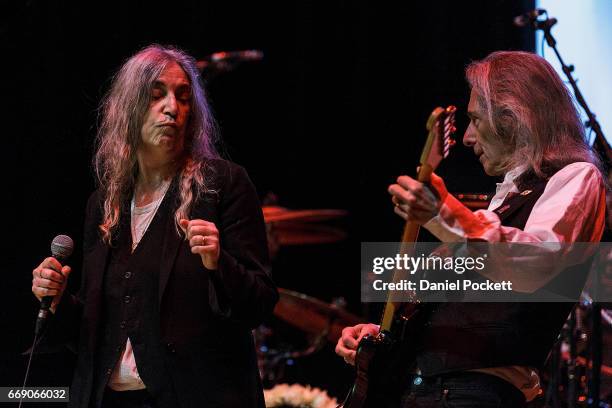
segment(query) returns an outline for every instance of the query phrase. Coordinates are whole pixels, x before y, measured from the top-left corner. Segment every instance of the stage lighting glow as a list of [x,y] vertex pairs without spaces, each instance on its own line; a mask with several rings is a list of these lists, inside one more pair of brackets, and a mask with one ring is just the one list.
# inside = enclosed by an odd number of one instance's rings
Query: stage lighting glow
[[[589,107],[596,115],[608,142],[612,145],[612,40],[612,27],[609,23],[612,19],[612,1],[606,0],[536,0],[536,7],[546,9],[549,16],[557,18],[558,22],[551,31],[557,42],[557,47],[566,64],[575,66],[574,76],[578,81],[578,86],[586,100]],[[555,68],[565,81],[565,76],[552,49],[545,42],[542,46],[542,32],[538,31],[536,35],[536,49],[539,54],[544,56]],[[586,121],[586,117],[581,109],[582,116]],[[590,141],[595,137],[592,133]]]

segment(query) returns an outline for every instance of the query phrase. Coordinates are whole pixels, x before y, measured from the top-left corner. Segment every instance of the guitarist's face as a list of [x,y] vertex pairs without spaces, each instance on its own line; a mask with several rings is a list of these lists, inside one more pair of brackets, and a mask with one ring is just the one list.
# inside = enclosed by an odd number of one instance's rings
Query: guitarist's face
[[503,147],[498,144],[494,143],[494,137],[484,110],[481,107],[478,101],[478,95],[472,90],[468,106],[467,113],[470,119],[470,123],[464,135],[463,140],[465,146],[472,147],[475,153],[483,167],[486,174],[493,176],[501,175],[500,165],[504,156]]

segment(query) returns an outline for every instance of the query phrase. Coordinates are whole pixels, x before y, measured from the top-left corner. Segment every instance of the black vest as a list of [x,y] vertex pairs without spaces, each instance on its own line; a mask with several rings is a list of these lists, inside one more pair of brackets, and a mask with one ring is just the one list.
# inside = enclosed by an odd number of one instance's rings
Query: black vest
[[[462,370],[515,365],[537,367],[542,367],[569,313],[574,307],[574,303],[507,303],[444,303],[434,308],[429,322],[423,333],[422,349],[417,356],[417,364],[422,373],[427,376]],[[546,185],[546,180],[532,179],[520,185],[520,191],[526,193],[514,195],[506,199],[496,211],[503,225],[523,229],[535,204],[542,194]],[[578,278],[575,288],[579,291],[583,287],[586,276],[576,274]],[[565,277],[574,271],[568,269],[562,272]],[[585,265],[579,265],[576,269],[585,270]]]
[[96,359],[94,370],[93,406],[100,407],[105,388],[112,372],[119,359],[129,337],[133,350],[139,374],[149,393],[158,401],[175,401],[170,379],[164,363],[165,351],[162,347],[160,337],[160,316],[158,299],[159,283],[159,266],[161,262],[161,251],[150,248],[163,248],[164,231],[170,207],[167,194],[134,252],[131,252],[132,242],[130,225],[131,219],[128,206],[123,207],[121,227],[110,252],[104,278],[101,333],[96,352]]

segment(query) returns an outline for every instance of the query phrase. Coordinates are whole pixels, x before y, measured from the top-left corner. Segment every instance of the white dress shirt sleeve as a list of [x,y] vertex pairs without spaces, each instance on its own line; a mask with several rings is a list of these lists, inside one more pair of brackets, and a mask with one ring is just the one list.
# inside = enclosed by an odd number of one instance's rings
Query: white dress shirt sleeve
[[[511,260],[509,268],[495,268],[497,276],[487,276],[495,280],[503,280],[511,277],[519,284],[513,286],[519,291],[533,292],[552,279],[557,271],[552,271],[550,266],[554,264],[568,266],[574,263],[562,262],[567,254],[567,246],[554,244],[581,242],[598,242],[602,237],[605,221],[605,190],[601,174],[593,164],[584,162],[577,162],[566,166],[550,178],[543,193],[536,202],[523,229],[501,225],[501,220],[492,207],[487,210],[471,211],[450,194],[445,199],[441,206],[439,214],[423,226],[443,242],[482,241],[492,243],[547,243],[539,247],[543,252]],[[500,203],[510,190],[498,191],[492,202]],[[519,282],[522,273],[529,276],[528,282],[523,288]]]

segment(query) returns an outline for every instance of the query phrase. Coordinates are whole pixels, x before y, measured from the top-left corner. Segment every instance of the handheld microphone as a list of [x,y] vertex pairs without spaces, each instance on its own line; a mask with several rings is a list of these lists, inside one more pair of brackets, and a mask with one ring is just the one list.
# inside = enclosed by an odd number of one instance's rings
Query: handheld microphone
[[[68,235],[58,235],[51,241],[51,255],[62,264],[69,258],[73,251],[74,247],[74,242]],[[39,334],[41,330],[44,326],[49,313],[53,298],[53,296],[44,296],[41,301],[35,328],[35,333]],[[62,271],[56,271],[60,273]]]
[[515,17],[513,21],[515,26],[520,27],[524,27],[530,24],[535,21],[538,17],[546,12],[544,9],[536,9],[527,12]]
[[223,62],[240,62],[255,61],[259,61],[263,59],[263,52],[259,50],[243,50],[239,51],[223,51],[214,53],[207,58],[212,62],[216,63]]
[[543,20],[538,20],[539,16],[547,13],[545,9],[535,9],[515,17],[513,21],[515,26],[520,27],[531,26],[536,29],[546,29],[551,27],[557,23],[557,18],[547,18]]
[[197,67],[202,71],[220,71],[218,72],[230,71],[240,64],[246,62],[258,62],[262,60],[265,54],[260,50],[254,50],[226,51],[222,51],[214,53],[197,62]]

